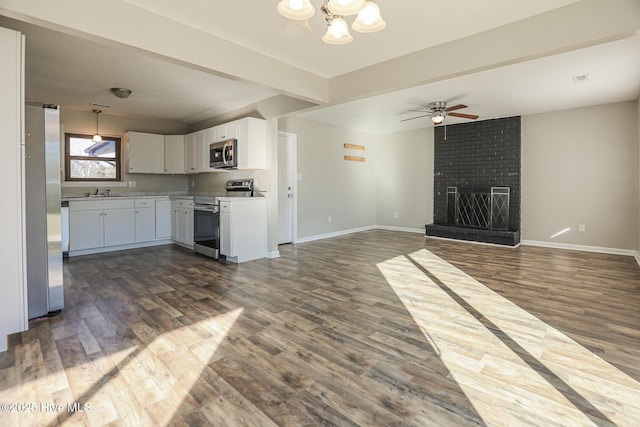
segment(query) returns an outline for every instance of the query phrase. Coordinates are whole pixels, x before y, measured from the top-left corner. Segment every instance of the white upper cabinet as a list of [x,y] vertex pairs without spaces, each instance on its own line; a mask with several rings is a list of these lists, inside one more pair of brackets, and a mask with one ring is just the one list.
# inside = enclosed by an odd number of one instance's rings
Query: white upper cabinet
[[192,174],[196,173],[196,133],[192,133],[185,136],[184,141],[184,155],[185,163],[184,168],[186,174]]
[[185,137],[182,135],[164,135],[164,173],[169,174],[185,174]]
[[128,144],[128,166],[127,171],[130,173],[153,173],[160,174],[164,173],[164,159],[165,155],[164,146],[164,135],[136,132],[127,132],[124,136],[125,144]]
[[231,122],[216,126],[213,128],[214,132],[214,139],[210,142],[214,142],[226,140],[234,138],[237,138],[238,134],[238,121]]
[[209,143],[206,138],[206,130],[202,130],[195,133],[195,138],[196,154],[195,158],[196,164],[196,172],[207,172],[210,170],[209,165]]
[[267,144],[266,121],[261,119],[251,118],[244,118],[236,121],[237,125],[237,134],[238,146],[237,150],[238,164],[238,169],[266,169],[267,165],[266,157],[267,151]]

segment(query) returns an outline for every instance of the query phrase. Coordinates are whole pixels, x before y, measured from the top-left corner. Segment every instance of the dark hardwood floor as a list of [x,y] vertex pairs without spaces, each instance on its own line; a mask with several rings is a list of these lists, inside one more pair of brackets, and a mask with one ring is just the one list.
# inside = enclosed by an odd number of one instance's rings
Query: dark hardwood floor
[[238,265],[215,262],[178,247],[166,246],[72,258],[65,262],[65,310],[57,317],[31,322],[29,331],[11,337],[9,351],[0,356],[0,425],[124,425],[178,425],[389,426],[640,425],[640,266],[630,257],[530,247],[505,248],[433,239],[414,234],[376,230],[309,243],[280,246],[282,258],[261,260]]

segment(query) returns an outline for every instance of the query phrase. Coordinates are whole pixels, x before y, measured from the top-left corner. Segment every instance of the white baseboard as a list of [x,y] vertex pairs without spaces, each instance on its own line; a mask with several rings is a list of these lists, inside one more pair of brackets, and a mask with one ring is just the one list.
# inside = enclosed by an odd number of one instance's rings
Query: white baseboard
[[638,264],[640,265],[640,251],[635,251],[634,254],[634,256]]
[[299,236],[294,243],[302,243],[329,238],[341,236],[354,233],[365,231],[373,230],[377,228],[377,226],[374,225],[370,226],[361,227],[329,233],[319,235],[304,237],[300,238]]
[[526,240],[522,240],[521,244],[525,245],[561,249],[601,253],[618,255],[635,256],[637,261],[640,257],[637,251],[623,249],[602,247],[570,244],[539,241]]

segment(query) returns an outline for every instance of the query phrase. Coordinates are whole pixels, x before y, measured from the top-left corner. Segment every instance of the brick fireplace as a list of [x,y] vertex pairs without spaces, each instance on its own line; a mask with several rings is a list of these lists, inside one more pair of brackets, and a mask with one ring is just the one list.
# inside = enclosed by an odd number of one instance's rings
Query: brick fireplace
[[521,159],[521,117],[506,118],[450,125],[446,128],[446,139],[443,125],[434,129],[435,152],[434,161],[434,223],[426,226],[426,235],[515,246],[520,243]]

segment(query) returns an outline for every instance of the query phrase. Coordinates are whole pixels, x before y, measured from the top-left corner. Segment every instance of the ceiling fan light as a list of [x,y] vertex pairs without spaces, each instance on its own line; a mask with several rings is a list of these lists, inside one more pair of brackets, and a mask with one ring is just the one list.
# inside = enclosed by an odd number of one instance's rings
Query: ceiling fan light
[[329,0],[327,4],[328,9],[332,12],[337,15],[347,16],[356,14],[362,10],[365,5],[365,0]]
[[283,16],[289,19],[296,20],[304,20],[312,17],[315,12],[315,8],[311,5],[310,0],[280,0],[277,7],[278,12]]
[[373,0],[367,0],[365,6],[358,14],[357,18],[352,25],[353,30],[364,33],[380,31],[386,27],[386,22],[381,18],[379,6]]
[[439,124],[443,122],[445,118],[445,114],[441,111],[436,111],[432,114],[431,118],[432,122],[436,124]]
[[348,30],[348,26],[345,20],[339,16],[335,16],[328,25],[327,31],[322,39],[325,43],[329,44],[338,45],[346,44],[350,43],[353,39],[351,35]]

